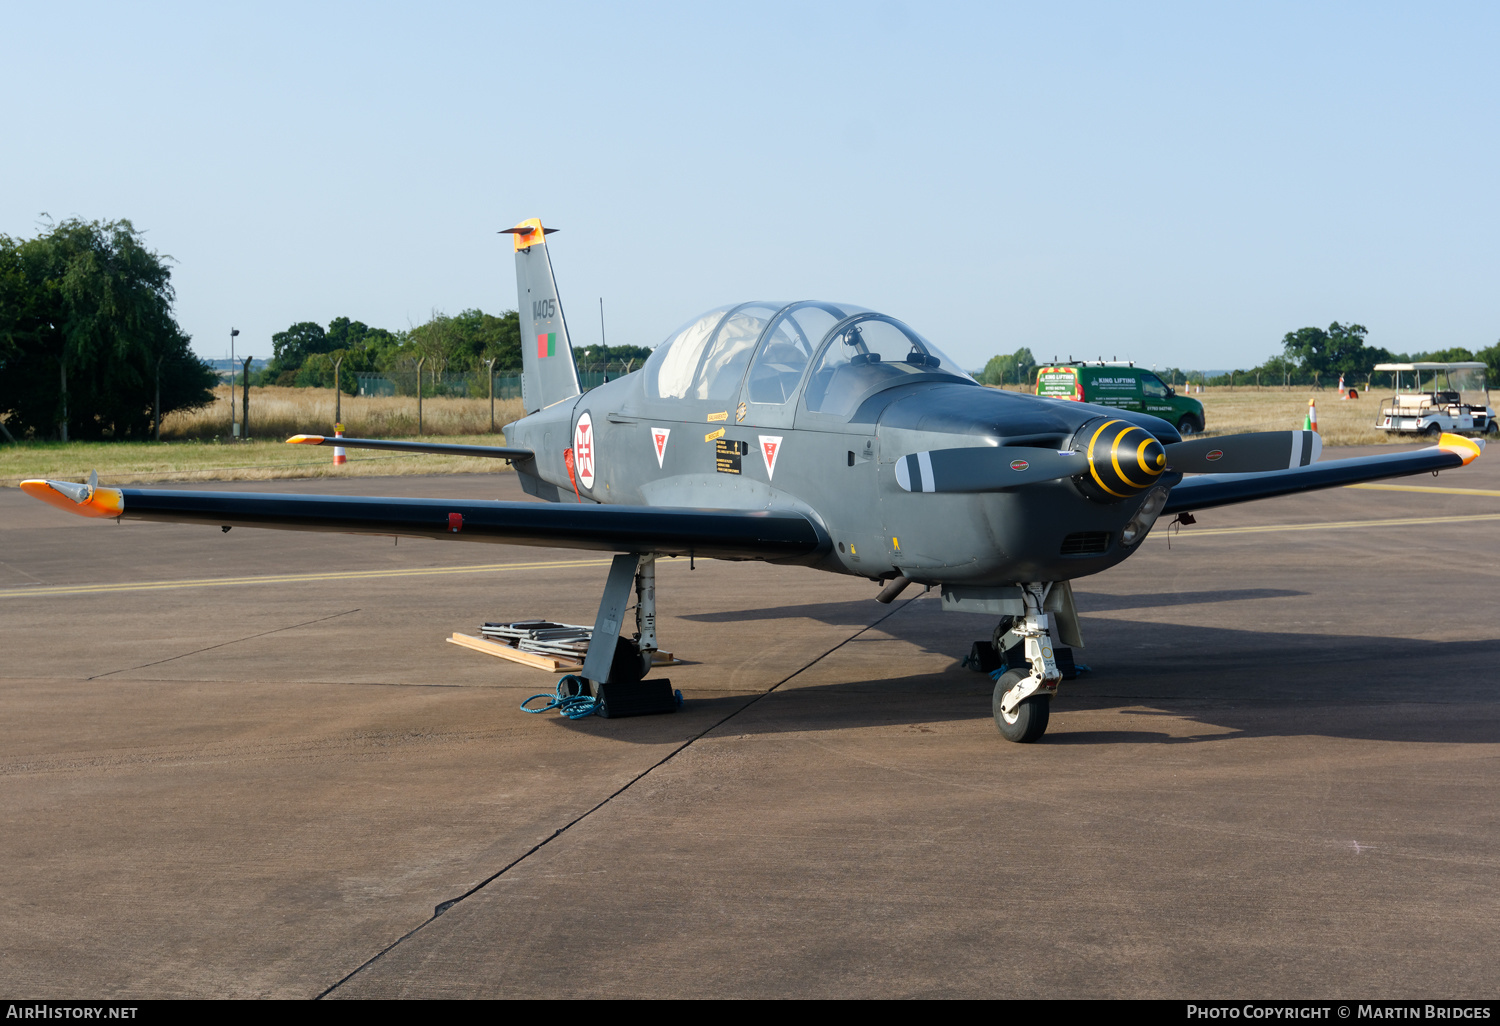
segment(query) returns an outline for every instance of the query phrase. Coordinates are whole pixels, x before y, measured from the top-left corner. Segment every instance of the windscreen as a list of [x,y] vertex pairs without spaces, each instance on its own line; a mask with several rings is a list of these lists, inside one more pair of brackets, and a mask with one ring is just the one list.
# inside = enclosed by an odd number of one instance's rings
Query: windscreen
[[767,332],[751,368],[748,381],[748,398],[751,403],[782,404],[791,399],[817,346],[833,327],[850,315],[864,311],[859,307],[821,302],[804,302],[788,307],[778,315]]
[[1437,373],[1437,379],[1444,390],[1458,393],[1461,402],[1475,406],[1488,406],[1488,395],[1485,368],[1456,368]]
[[850,415],[864,398],[887,387],[916,378],[938,376],[973,381],[958,365],[912,329],[891,318],[876,314],[866,314],[845,323],[837,329],[826,343],[806,386],[806,406],[809,411],[839,415]]

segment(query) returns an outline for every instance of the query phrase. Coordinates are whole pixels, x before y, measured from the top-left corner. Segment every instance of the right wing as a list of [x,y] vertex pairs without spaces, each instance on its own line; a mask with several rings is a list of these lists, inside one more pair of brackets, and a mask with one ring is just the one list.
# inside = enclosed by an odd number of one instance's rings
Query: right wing
[[617,552],[783,562],[812,562],[831,545],[825,532],[811,518],[790,510],[751,511],[436,499],[221,492],[98,487],[94,479],[89,484],[28,480],[20,485],[27,494],[72,513],[91,517],[360,534],[406,536]]
[[1478,457],[1484,445],[1481,441],[1444,433],[1436,446],[1410,452],[1385,454],[1324,462],[1273,472],[1205,475],[1187,478],[1172,488],[1161,514],[1176,514],[1243,502],[1368,481],[1465,466]]

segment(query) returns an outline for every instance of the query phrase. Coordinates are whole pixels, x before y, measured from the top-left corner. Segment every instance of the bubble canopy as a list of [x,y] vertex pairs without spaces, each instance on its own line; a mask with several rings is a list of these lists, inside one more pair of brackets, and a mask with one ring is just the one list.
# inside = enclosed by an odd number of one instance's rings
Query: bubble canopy
[[845,416],[867,395],[907,380],[934,376],[973,382],[971,377],[929,341],[898,320],[852,304],[806,301],[791,304],[754,301],[711,310],[685,323],[656,348],[644,366],[647,392],[657,398],[729,401],[738,398],[743,386],[749,403],[782,404],[792,401],[804,379],[808,411]]

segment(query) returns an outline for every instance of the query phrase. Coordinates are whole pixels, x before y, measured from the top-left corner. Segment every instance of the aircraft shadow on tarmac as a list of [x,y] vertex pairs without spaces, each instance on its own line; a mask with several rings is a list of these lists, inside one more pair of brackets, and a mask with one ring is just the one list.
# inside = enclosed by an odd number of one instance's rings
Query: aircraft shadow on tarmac
[[[1090,647],[1078,654],[1093,670],[1065,684],[1053,705],[1054,718],[1085,710],[1116,710],[1140,725],[1138,730],[1070,731],[1064,722],[1037,743],[1055,745],[1229,742],[1241,738],[1312,735],[1346,739],[1471,744],[1500,742],[1500,704],[1490,683],[1500,652],[1500,639],[1430,641],[1374,636],[1276,632],[1084,617],[1083,626]],[[738,734],[767,734],[908,725],[990,718],[990,678],[959,665],[973,639],[983,635],[981,618],[940,613],[936,602],[922,602],[899,610],[848,645],[905,643],[952,658],[942,672],[801,686],[796,675],[767,700],[733,717],[720,731]],[[733,613],[699,613],[683,618],[709,623],[801,616],[841,624],[870,622],[866,602],[813,604]],[[586,720],[568,726],[658,744],[658,733]],[[691,703],[699,713],[730,715],[751,701],[750,697],[698,697]],[[1213,730],[1200,734],[1150,728],[1155,716],[1198,721]],[[1260,589],[1207,593],[1225,598],[1299,596],[1302,592]],[[1137,596],[1113,596],[1121,605]]]
[[1074,598],[1080,614],[1131,609],[1157,608],[1274,598],[1304,597],[1308,592],[1286,589],[1256,588],[1207,591],[1113,595],[1109,594],[1078,592]]
[[[1226,590],[1116,595],[1078,592],[1076,602],[1080,614],[1121,610],[1169,607],[1262,599],[1304,597],[1308,592],[1288,589],[1255,588]],[[855,625],[870,620],[870,611],[875,608],[871,600],[813,603],[724,611],[713,611],[681,615],[681,619],[693,622],[714,623],[739,622],[747,620],[812,619],[836,625]],[[977,624],[982,618],[972,617]]]

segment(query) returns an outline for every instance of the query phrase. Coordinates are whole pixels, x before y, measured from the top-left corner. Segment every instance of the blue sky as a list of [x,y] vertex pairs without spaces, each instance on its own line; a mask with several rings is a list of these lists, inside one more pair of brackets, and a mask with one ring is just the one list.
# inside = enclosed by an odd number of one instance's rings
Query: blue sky
[[203,356],[225,355],[230,325],[240,328],[239,351],[269,356],[271,334],[296,321],[347,316],[392,329],[423,322],[435,310],[512,309],[516,297],[509,240],[495,231],[532,215],[563,230],[549,242],[575,344],[599,341],[598,300],[604,298],[609,342],[653,345],[694,313],[735,299],[827,297],[877,307],[908,321],[969,367],[1025,344],[1039,356],[1131,357],[1150,366],[1247,367],[1276,352],[1285,331],[1335,320],[1365,323],[1372,342],[1397,351],[1494,344],[1500,337],[1497,4],[912,4],[908,3],[727,5],[449,4],[138,5],[8,3],[0,8],[8,97],[0,113],[0,233],[33,236],[40,217],[128,218],[175,261],[179,319]]

